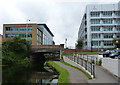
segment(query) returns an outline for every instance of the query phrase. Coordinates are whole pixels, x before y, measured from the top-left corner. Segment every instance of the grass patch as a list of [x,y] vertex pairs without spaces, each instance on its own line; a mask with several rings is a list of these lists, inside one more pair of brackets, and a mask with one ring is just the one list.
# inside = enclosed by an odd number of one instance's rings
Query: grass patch
[[63,53],[62,56],[69,56],[74,54],[78,54],[89,55],[96,55],[100,53],[101,52],[76,52],[72,53]]
[[52,61],[48,61],[48,63],[54,67],[60,74],[58,79],[58,83],[69,83],[69,72],[65,69],[59,66],[59,65]]
[[82,69],[72,65],[67,63],[63,61],[60,62],[66,65],[74,68],[79,70],[79,71],[83,72],[86,77],[90,79],[92,79],[92,77],[86,72]]
[[98,52],[77,52],[77,54],[89,55],[95,55],[100,53]]
[[75,53],[63,53],[62,56],[66,56],[73,55]]

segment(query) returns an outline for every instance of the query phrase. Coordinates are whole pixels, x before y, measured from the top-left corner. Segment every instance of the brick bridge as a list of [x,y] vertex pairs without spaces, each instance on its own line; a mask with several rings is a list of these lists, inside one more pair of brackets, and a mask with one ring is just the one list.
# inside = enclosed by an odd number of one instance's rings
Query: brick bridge
[[61,45],[33,45],[32,48],[32,52],[35,53],[56,53],[57,51],[57,53],[64,50],[64,44],[59,44]]
[[[33,45],[32,48],[32,53],[30,59],[31,57],[32,65],[33,69],[38,70],[39,70],[43,69],[45,61],[49,58],[46,58],[45,54],[49,54],[53,56],[48,59],[52,58],[51,59],[55,58],[53,59],[57,58],[58,59],[59,58],[60,60],[61,56],[62,51],[63,53],[64,48],[64,44],[59,44],[61,45]],[[56,54],[57,56],[58,57],[55,56]]]

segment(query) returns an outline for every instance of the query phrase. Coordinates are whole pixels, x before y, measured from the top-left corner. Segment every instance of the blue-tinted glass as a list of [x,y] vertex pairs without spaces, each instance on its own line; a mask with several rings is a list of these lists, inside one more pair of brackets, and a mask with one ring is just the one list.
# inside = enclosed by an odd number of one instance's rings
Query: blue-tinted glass
[[32,32],[32,27],[20,27],[20,32],[26,32],[26,28],[28,32]]
[[32,32],[32,27],[28,27],[27,30],[28,28],[28,32]]
[[20,27],[20,32],[26,32],[26,27]]
[[18,27],[11,27],[10,31],[11,29],[11,32],[18,32]]
[[45,28],[44,25],[39,25],[40,28],[43,29]]
[[6,38],[14,37],[18,37],[20,35],[16,34],[6,34]]

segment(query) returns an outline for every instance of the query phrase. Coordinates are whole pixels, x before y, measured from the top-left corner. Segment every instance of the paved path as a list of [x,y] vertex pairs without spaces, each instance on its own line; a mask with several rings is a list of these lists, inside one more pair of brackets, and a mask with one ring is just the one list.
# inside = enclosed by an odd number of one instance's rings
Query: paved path
[[94,80],[88,80],[89,83],[118,83],[118,79],[109,72],[106,70],[101,66],[96,66],[96,71],[95,69],[96,73],[95,71],[96,75],[96,76]]
[[88,80],[86,76],[81,72],[79,70],[72,68],[74,67],[67,66],[63,64],[58,61],[55,61],[55,63],[56,63],[65,69],[69,71],[70,75],[70,83],[87,83],[87,79]]
[[[109,72],[104,69],[100,66],[97,66],[95,67],[96,71],[95,69],[96,73],[95,71],[96,77],[96,78],[92,80],[88,80],[88,83],[118,83],[118,79]],[[80,66],[66,57],[63,57],[64,61],[75,66],[80,67]]]

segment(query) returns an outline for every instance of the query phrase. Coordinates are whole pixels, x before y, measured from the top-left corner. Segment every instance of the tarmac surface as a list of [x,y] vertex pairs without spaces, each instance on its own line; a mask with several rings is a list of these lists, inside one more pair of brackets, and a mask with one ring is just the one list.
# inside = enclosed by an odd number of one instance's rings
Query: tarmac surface
[[[113,74],[106,70],[101,66],[95,66],[95,74],[96,74],[94,79],[91,80],[86,77],[83,73],[76,69],[72,67],[68,66],[67,66],[63,64],[58,61],[55,61],[55,63],[56,63],[65,69],[69,71],[70,75],[70,83],[87,83],[91,84],[96,83],[112,83],[110,84],[114,83],[118,85],[118,83],[120,83],[118,80],[118,78],[113,75]],[[77,64],[66,57],[62,58],[64,59],[64,61],[70,64],[81,68],[79,64],[78,66]]]
[[78,70],[73,68],[74,67],[67,66],[63,64],[58,61],[55,61],[55,63],[56,63],[68,71],[70,75],[70,83],[89,83],[87,81],[88,79],[83,73]]

